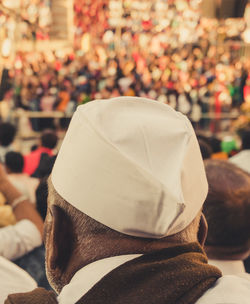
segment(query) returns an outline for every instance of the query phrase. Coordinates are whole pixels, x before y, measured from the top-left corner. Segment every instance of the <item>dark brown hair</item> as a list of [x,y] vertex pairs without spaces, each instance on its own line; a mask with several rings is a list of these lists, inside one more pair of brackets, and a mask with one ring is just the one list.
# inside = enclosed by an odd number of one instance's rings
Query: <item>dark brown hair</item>
[[250,237],[250,175],[244,171],[227,161],[217,160],[207,160],[205,163],[206,172],[209,186],[209,190],[207,198],[204,205],[203,212],[204,213],[208,223],[208,234],[206,244],[216,246],[240,246],[249,241]]

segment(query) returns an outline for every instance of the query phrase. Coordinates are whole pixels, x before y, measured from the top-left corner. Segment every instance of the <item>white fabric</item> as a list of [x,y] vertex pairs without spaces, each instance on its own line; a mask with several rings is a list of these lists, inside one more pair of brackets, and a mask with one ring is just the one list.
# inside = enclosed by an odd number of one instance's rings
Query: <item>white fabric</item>
[[195,303],[197,304],[250,304],[250,284],[249,280],[233,275],[227,275],[218,279],[213,287],[206,291],[202,297]]
[[135,97],[120,97],[107,100],[94,101],[79,107],[73,117],[52,171],[52,183],[58,193],[66,200],[75,207],[94,219],[111,228],[123,233],[136,236],[158,238],[177,233],[189,225],[201,208],[207,194],[207,182],[199,146],[191,124],[185,116],[166,105],[148,99]]
[[36,198],[35,194],[37,187],[39,183],[39,180],[40,179],[31,177],[26,174],[20,173],[21,174],[13,173],[8,175],[8,178],[13,185],[24,195],[29,199],[29,201],[35,204],[36,202]]
[[239,260],[234,260],[236,261],[230,260],[218,260],[210,259],[209,258],[208,263],[215,266],[220,269],[223,275],[236,275],[244,278],[250,280],[250,274],[248,273],[246,273],[243,261]]
[[42,240],[40,232],[37,228],[30,220],[25,219],[18,222],[14,225],[7,226],[3,228],[0,228],[0,255],[10,260],[14,260],[20,257],[34,249],[42,244]]
[[95,285],[99,281],[108,273],[114,269],[128,261],[140,256],[140,254],[133,254],[129,255],[125,255],[112,257],[96,261],[82,268],[77,272],[75,274],[68,285],[64,286],[59,296],[58,295],[58,300],[59,304],[70,304],[75,303]]
[[242,169],[246,171],[250,174],[250,149],[248,150],[243,150],[234,156],[229,159],[229,161],[233,163]]
[[[100,260],[92,263],[79,270],[73,277],[68,285],[64,286],[58,298],[59,304],[70,304],[75,303],[83,296],[100,280],[108,273],[124,263],[141,255],[125,255],[123,256],[116,256]],[[250,294],[250,282],[247,280],[238,276],[230,275],[226,275],[217,280],[215,286],[206,291],[202,297],[195,303],[197,304],[249,304]]]
[[27,292],[31,291],[37,287],[37,285],[35,281],[25,271],[13,263],[0,256],[0,276],[1,280],[0,287],[0,303],[4,303],[4,301],[7,297],[9,294],[23,292]]

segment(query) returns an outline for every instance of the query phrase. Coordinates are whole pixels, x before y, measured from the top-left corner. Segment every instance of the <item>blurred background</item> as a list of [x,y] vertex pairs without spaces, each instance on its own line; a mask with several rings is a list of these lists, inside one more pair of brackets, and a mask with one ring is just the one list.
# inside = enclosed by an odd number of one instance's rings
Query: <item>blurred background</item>
[[250,0],[245,0],[132,0],[1,0],[0,7],[0,117],[2,122],[10,122],[18,128],[15,143],[16,149],[25,154],[30,151],[44,129],[54,129],[62,140],[76,106],[97,99],[119,96],[143,96],[165,103],[188,116],[194,125],[196,133],[209,138],[215,137],[219,140],[222,150],[229,155],[240,148],[240,136],[243,130],[250,126]]

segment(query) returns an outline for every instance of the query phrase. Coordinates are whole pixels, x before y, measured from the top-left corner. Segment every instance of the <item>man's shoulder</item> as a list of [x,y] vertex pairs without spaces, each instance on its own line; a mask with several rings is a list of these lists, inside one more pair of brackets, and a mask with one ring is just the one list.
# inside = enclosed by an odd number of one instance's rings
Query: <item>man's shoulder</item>
[[250,277],[244,276],[245,277],[234,275],[225,275],[217,280],[214,286],[206,291],[206,292],[195,304],[214,304],[212,303],[221,304],[249,304],[250,294]]

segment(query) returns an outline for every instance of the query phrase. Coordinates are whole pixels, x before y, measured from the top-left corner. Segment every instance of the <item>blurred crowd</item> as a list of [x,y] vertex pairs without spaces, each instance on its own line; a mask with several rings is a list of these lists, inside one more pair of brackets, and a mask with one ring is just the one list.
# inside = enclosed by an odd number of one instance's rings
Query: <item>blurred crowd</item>
[[1,37],[7,39],[14,40],[12,39],[27,40],[48,40],[51,22],[51,0],[19,0],[15,1],[7,0],[3,0],[2,3],[2,7],[0,7],[0,23]]
[[105,30],[109,28],[108,19],[108,12],[109,14],[108,6],[109,0],[97,0],[93,1],[89,0],[74,0],[74,24],[75,28],[74,30],[75,38],[75,42],[76,46],[80,46],[81,44],[82,37],[85,33],[89,33],[93,38],[96,37],[97,39],[102,36]]
[[21,108],[32,111],[52,111],[57,110],[69,115],[73,113],[77,105],[95,99],[107,98],[121,95],[134,96],[141,96],[159,100],[161,102],[170,104],[174,108],[190,116],[195,120],[198,114],[198,121],[201,113],[214,112],[218,113],[225,112],[229,113],[233,108],[238,109],[243,102],[249,101],[250,95],[250,63],[239,56],[235,56],[233,49],[226,51],[211,44],[205,40],[199,45],[189,45],[181,49],[166,48],[163,54],[155,54],[148,52],[148,48],[141,49],[137,46],[131,49],[131,56],[127,56],[126,48],[122,49],[117,53],[110,49],[104,44],[99,44],[91,51],[81,54],[81,51],[76,54],[60,54],[51,52],[43,53],[30,53],[20,54],[16,59],[14,68],[9,71],[11,88],[5,96],[5,100],[11,108]]
[[[215,113],[238,113],[242,103],[250,101],[250,58],[245,54],[247,47],[243,42],[243,34],[247,26],[246,19],[229,19],[222,21],[201,17],[198,8],[199,1],[156,1],[153,5],[146,1],[94,1],[78,1],[74,2],[75,42],[75,51],[53,51],[17,53],[9,72],[9,89],[3,98],[9,110],[20,108],[32,111],[60,111],[70,116],[74,112],[77,105],[95,99],[114,97],[122,95],[148,97],[170,105],[185,114],[189,115],[194,122],[200,121],[202,114]],[[44,8],[49,8],[49,2],[44,1],[24,3],[30,7],[21,11],[27,15],[22,18],[32,18],[38,22],[39,11],[33,7],[35,3]],[[44,120],[32,119],[32,127],[35,132],[47,127],[53,127],[53,120]],[[208,119],[203,119],[201,125],[205,130],[208,126]],[[29,11],[38,13],[29,16]]]

